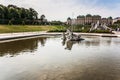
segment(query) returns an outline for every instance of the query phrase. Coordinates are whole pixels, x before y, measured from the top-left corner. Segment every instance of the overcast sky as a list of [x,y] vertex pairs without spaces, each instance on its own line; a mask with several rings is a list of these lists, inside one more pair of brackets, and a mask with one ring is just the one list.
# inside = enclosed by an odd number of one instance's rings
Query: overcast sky
[[49,20],[56,20],[67,21],[65,20],[69,17],[75,17],[79,15],[85,15],[89,13],[89,14],[93,14],[93,15],[97,14],[102,16],[103,17],[110,17],[108,16],[116,17],[120,16],[120,0],[0,0],[0,3],[7,6],[9,4],[18,5],[16,6],[28,8],[32,7],[33,8],[40,14],[39,17],[41,14],[45,14],[46,18]]

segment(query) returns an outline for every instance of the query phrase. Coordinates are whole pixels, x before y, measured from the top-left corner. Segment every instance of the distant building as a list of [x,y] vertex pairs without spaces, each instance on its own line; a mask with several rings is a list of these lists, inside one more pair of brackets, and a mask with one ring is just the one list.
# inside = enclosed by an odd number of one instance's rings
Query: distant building
[[97,15],[93,15],[92,18],[92,23],[97,23],[97,21],[101,21],[101,16]]
[[85,24],[91,24],[93,21],[92,17],[93,19],[92,15],[88,14],[87,16],[86,14],[85,20]]
[[120,17],[116,17],[118,18],[113,19],[113,23],[118,22],[116,21],[120,21]]
[[77,24],[85,24],[85,16],[78,16],[77,19]]
[[111,25],[113,22],[113,21],[112,17],[106,18],[101,18],[101,16],[97,15],[93,15],[93,16],[89,14],[85,16],[83,15],[76,16],[78,17],[75,19],[71,19],[67,20],[67,24],[68,23],[72,25],[85,25],[86,24],[91,25],[93,23],[97,23],[98,20],[100,23],[101,24]]

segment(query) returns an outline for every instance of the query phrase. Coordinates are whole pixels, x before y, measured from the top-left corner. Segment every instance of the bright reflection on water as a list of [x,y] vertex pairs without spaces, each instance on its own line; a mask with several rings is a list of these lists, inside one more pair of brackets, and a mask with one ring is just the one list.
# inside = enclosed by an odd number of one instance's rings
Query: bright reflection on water
[[40,38],[30,39],[4,43],[0,43],[0,80],[120,80],[120,38],[111,38],[91,37],[84,37],[85,39],[84,41],[78,42],[70,42],[72,41],[66,42],[63,41],[59,38],[50,38],[42,37]]

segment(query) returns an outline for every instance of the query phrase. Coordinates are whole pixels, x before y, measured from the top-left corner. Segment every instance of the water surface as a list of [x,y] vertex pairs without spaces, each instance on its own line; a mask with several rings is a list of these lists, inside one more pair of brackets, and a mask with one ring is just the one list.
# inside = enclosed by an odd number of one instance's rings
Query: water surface
[[85,37],[84,36],[85,40],[80,42],[62,41],[61,38],[53,38],[42,37],[38,38],[23,40],[16,41],[4,43],[0,43],[0,80],[120,80],[120,38],[112,38],[92,37]]

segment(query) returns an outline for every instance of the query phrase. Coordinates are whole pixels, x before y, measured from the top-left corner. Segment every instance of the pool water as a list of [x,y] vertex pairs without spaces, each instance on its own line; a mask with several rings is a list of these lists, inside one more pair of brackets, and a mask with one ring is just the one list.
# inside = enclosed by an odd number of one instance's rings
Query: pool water
[[92,37],[84,36],[82,37],[86,40],[77,42],[73,41],[62,41],[60,37],[51,38],[49,37],[38,37],[38,38],[22,40],[9,42],[4,43],[0,43],[0,80],[120,80],[120,38],[114,38]]

